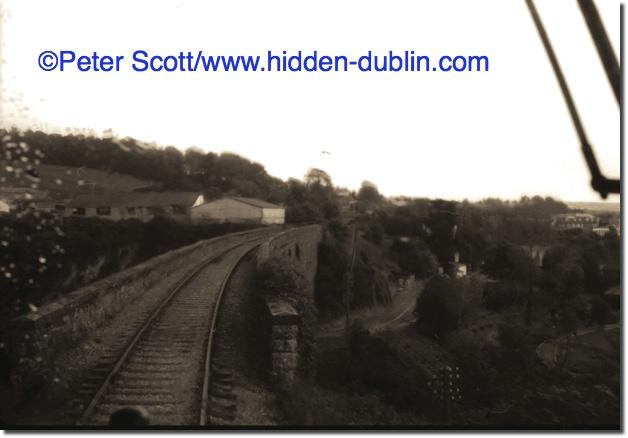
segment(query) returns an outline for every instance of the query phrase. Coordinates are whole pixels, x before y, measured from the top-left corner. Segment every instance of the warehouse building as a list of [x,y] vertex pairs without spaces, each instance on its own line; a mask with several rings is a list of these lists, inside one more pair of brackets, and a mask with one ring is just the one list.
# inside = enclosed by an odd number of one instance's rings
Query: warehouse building
[[238,197],[225,197],[195,207],[191,209],[191,217],[193,223],[213,222],[248,222],[266,224],[283,224],[285,221],[285,208],[281,206],[257,199]]

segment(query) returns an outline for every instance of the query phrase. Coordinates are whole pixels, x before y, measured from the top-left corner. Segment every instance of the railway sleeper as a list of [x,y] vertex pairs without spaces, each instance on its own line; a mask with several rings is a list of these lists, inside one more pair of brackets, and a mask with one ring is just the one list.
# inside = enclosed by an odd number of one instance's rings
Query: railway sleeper
[[177,405],[178,403],[177,399],[172,398],[168,400],[164,400],[163,397],[152,397],[154,398],[146,397],[139,397],[135,395],[131,397],[126,397],[119,395],[114,395],[116,396],[105,397],[102,403],[106,404],[125,405],[153,406],[170,405]]
[[210,394],[213,396],[225,399],[226,400],[234,400],[236,399],[236,395],[231,392],[231,390],[226,390],[215,387],[210,390]]

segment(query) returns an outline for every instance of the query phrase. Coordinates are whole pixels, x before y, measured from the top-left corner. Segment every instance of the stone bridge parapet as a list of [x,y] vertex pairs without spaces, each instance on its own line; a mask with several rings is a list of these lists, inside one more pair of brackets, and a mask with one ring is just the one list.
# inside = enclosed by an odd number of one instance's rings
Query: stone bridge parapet
[[13,356],[17,358],[24,357],[37,358],[38,362],[48,363],[61,351],[73,347],[114,316],[148,291],[155,293],[167,292],[168,287],[157,287],[167,279],[169,284],[177,284],[197,268],[201,261],[231,246],[246,237],[258,234],[267,235],[277,232],[277,228],[270,227],[229,234],[202,241],[170,251],[69,293],[42,306],[37,310],[18,317],[12,321],[10,326]]

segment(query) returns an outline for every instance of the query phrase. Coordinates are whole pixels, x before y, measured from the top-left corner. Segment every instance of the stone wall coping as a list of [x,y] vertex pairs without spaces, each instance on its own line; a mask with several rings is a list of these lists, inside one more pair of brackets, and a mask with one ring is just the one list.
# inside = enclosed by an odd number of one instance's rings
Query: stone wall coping
[[321,230],[322,232],[322,226],[318,224],[313,224],[311,225],[306,225],[288,229],[269,238],[268,242],[270,243],[283,237],[294,232],[301,232],[305,229],[317,230]]
[[299,323],[300,319],[300,315],[297,309],[288,301],[280,297],[270,296],[264,297],[266,305],[269,311],[273,325],[295,325]]

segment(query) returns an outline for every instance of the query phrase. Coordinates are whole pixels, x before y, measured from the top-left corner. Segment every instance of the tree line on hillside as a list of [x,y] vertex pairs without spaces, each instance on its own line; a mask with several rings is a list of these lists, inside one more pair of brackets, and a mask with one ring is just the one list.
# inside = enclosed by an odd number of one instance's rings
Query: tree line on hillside
[[[558,230],[552,227],[552,216],[571,211],[566,204],[550,197],[523,197],[517,201],[505,201],[490,198],[479,202],[415,199],[400,207],[393,206],[377,193],[377,189],[369,185],[366,190],[370,214],[364,215],[359,227],[361,236],[372,244],[381,247],[382,253],[399,267],[398,275],[412,275],[418,278],[430,278],[441,268],[446,271],[455,256],[473,272],[480,272],[499,280],[526,285],[533,278],[537,285],[559,297],[574,296],[584,292],[598,295],[608,288],[619,282],[619,240],[616,234],[603,237],[577,230],[568,232]],[[344,232],[328,233],[341,237],[328,239],[321,244],[321,256],[330,261],[321,260],[321,277],[327,277],[328,292],[325,296],[326,307],[339,309],[342,301],[342,281],[347,257],[346,244],[346,226]],[[530,253],[534,250],[545,253],[545,264],[542,272]],[[493,291],[488,297],[489,305],[499,306],[505,295]],[[509,291],[507,302],[513,301]]]
[[523,197],[519,201],[509,202],[493,199],[485,200],[477,203],[424,199],[414,199],[407,205],[376,210],[370,217],[365,228],[365,237],[374,243],[380,244],[385,236],[393,241],[389,243],[393,256],[404,272],[419,277],[424,277],[433,271],[435,262],[442,267],[453,261],[455,253],[459,255],[460,261],[470,266],[474,270],[479,270],[493,250],[502,242],[523,246],[541,245],[546,246],[554,243],[560,234],[551,226],[551,215],[568,212],[568,205],[549,197]]
[[269,175],[262,165],[232,153],[224,153],[204,152],[198,148],[192,147],[183,152],[172,146],[163,148],[145,147],[132,138],[116,139],[71,134],[61,135],[28,130],[23,132],[14,129],[9,131],[0,129],[0,138],[9,137],[11,142],[25,142],[31,151],[37,151],[43,163],[75,167],[83,167],[128,175],[152,181],[157,185],[150,190],[179,190],[202,191],[210,198],[217,198],[224,194],[228,194],[258,198],[278,203],[285,201],[286,184],[279,179]]

